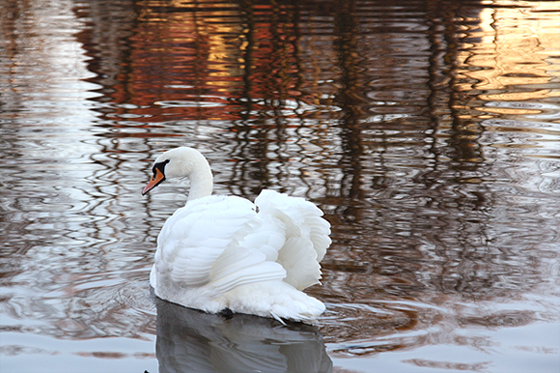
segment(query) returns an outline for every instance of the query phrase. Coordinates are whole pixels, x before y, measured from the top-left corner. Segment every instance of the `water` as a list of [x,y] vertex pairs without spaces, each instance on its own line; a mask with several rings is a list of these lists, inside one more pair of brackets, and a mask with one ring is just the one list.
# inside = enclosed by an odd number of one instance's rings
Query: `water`
[[[560,63],[560,1],[418,1],[288,2],[70,1],[16,1],[1,1],[0,108],[1,343],[0,360],[3,372],[118,372],[215,371],[368,372],[406,371],[557,372],[560,365]],[[327,304],[327,311],[314,327],[294,325],[285,328],[269,320],[242,316],[229,321],[156,301],[147,282],[158,232],[166,218],[183,204],[188,185],[163,185],[146,197],[139,195],[157,152],[180,145],[195,146],[208,157],[215,172],[216,192],[254,198],[264,187],[308,198],[322,208],[333,227],[333,243],[323,263],[323,284],[308,290]]]

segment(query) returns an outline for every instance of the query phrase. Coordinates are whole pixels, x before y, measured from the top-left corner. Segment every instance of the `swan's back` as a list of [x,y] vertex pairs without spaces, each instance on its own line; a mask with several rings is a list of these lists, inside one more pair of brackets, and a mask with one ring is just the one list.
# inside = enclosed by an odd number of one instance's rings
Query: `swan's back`
[[319,265],[331,241],[328,236],[330,232],[329,223],[321,217],[322,213],[315,205],[301,198],[290,197],[273,191],[265,190],[259,195],[254,204],[243,198],[231,196],[209,196],[190,201],[167,220],[159,236],[155,262],[150,279],[158,297],[186,306],[214,313],[229,307],[233,312],[248,313],[263,316],[308,321],[315,318],[325,310],[323,304],[299,291],[319,282],[321,273]]

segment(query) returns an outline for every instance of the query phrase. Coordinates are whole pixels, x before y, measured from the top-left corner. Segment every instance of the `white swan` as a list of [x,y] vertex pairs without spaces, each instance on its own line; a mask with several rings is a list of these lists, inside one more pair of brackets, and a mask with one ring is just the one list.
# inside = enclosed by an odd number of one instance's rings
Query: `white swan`
[[300,291],[319,282],[321,273],[319,264],[330,244],[330,225],[322,216],[322,211],[313,204],[301,198],[292,197],[269,190],[263,190],[253,203],[241,197],[212,195],[213,179],[209,164],[201,153],[192,148],[180,147],[161,154],[156,160],[153,167],[153,176],[142,192],[143,196],[167,178],[189,177],[190,187],[186,205],[175,212],[165,223],[158,237],[154,264],[150,276],[150,282],[157,296],[174,303],[212,313],[230,310],[235,313],[241,313],[307,322],[314,320],[325,310],[324,304]]

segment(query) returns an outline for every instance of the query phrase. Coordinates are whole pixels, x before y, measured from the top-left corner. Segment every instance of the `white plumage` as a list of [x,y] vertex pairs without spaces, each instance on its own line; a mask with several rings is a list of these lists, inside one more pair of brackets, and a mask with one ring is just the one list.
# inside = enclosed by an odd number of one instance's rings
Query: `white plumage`
[[159,235],[154,265],[150,275],[150,282],[158,297],[185,306],[213,313],[228,309],[236,313],[243,313],[308,322],[316,318],[326,309],[321,302],[300,291],[319,282],[321,273],[319,264],[330,244],[330,225],[322,216],[323,212],[313,204],[301,198],[292,197],[269,190],[263,190],[253,203],[241,197],[212,195],[212,175],[207,161],[199,152],[191,148],[181,147],[164,153],[156,159],[153,169],[154,175],[144,190],[145,194],[167,178],[176,177],[189,177],[191,184],[187,204],[175,212],[165,223]]

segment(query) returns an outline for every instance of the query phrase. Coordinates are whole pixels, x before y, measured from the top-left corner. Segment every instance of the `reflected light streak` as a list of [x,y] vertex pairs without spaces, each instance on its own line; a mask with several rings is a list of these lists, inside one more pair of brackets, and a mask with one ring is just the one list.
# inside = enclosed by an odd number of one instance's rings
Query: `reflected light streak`
[[[460,73],[477,81],[475,88],[482,90],[505,90],[506,92],[483,94],[478,97],[483,100],[518,101],[560,96],[560,90],[541,89],[543,85],[559,77],[558,70],[550,59],[551,51],[555,54],[560,54],[560,38],[558,32],[558,21],[556,17],[541,17],[548,11],[557,11],[560,7],[560,2],[535,2],[528,3],[529,8],[516,8],[517,2],[501,2],[504,7],[486,8],[481,11],[479,28],[483,31],[472,33],[471,38],[480,37],[480,42],[472,42],[474,53],[469,50],[461,52],[458,57],[465,67]],[[491,45],[494,49],[486,49]],[[472,67],[480,68],[474,71]],[[528,16],[532,14],[540,16]]]

